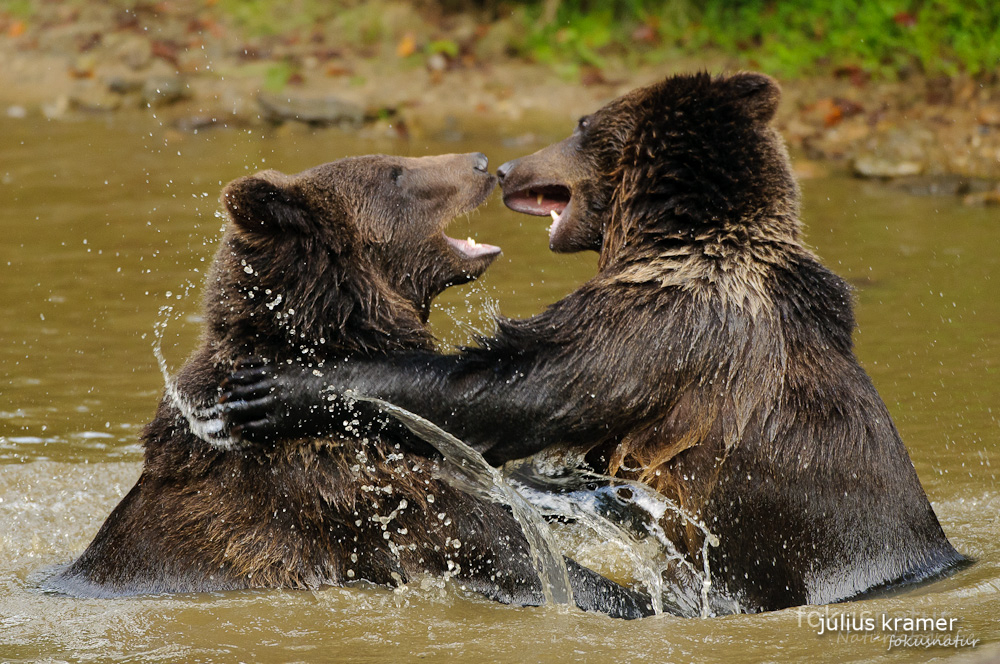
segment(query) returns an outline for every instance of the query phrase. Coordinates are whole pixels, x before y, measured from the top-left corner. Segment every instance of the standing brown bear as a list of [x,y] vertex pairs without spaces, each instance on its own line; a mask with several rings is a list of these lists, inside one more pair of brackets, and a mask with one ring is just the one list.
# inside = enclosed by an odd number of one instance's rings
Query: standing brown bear
[[[568,139],[500,168],[506,204],[517,211],[554,217],[549,240],[554,251],[599,250],[599,272],[593,279],[537,316],[524,320],[499,320],[497,334],[453,357],[411,352],[406,362],[364,362],[320,378],[293,367],[277,372],[250,366],[232,377],[226,414],[238,435],[277,440],[298,429],[323,429],[331,411],[304,410],[327,384],[375,394],[424,415],[478,448],[496,464],[560,444],[583,452],[594,469],[647,483],[703,521],[718,537],[720,545],[707,549],[714,588],[745,612],[835,602],[941,574],[964,561],[946,539],[886,408],[852,351],[853,313],[849,287],[800,242],[799,194],[782,140],[770,124],[780,98],[779,87],[766,76],[746,72],[730,76],[680,75],[628,94],[583,119]],[[668,515],[664,528],[691,563],[701,563],[702,532]]]
[[[506,506],[452,488],[440,461],[400,426],[390,424],[375,410],[359,403],[344,421],[322,437],[301,437],[274,444],[243,443],[201,431],[193,411],[216,404],[219,384],[239,357],[250,353],[284,365],[305,358],[320,367],[347,357],[378,358],[405,351],[431,352],[434,340],[424,326],[429,301],[447,287],[479,277],[499,253],[499,248],[449,238],[442,231],[449,219],[478,207],[496,186],[484,154],[413,158],[374,156],[345,159],[290,176],[269,170],[231,182],[221,196],[231,219],[207,280],[203,342],[167,391],[151,424],[144,430],[145,462],[138,482],[107,519],[88,549],[51,584],[70,594],[98,596],[276,587],[305,588],[363,580],[380,585],[399,585],[421,572],[455,578],[464,586],[501,602],[534,605],[544,602],[543,588],[523,532]],[[638,617],[652,612],[648,600],[567,560],[571,587],[579,607],[622,617]]]

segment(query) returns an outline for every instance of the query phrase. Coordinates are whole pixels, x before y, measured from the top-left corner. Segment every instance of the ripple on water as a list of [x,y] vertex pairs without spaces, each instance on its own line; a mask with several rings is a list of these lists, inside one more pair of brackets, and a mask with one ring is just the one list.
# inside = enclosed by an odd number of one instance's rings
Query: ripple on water
[[114,434],[98,431],[84,431],[74,432],[64,435],[42,436],[0,436],[0,463],[40,461],[83,462],[111,460],[134,460],[142,458],[143,449],[137,438],[141,425],[124,425],[120,428],[127,433]]

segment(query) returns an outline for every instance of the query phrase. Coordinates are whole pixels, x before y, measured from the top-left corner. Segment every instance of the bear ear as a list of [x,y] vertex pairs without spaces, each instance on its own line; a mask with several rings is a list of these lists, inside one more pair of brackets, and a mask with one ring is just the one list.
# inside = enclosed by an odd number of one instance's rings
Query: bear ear
[[289,187],[278,181],[287,177],[275,171],[265,171],[254,175],[237,179],[227,185],[223,191],[221,198],[233,222],[246,232],[270,234],[292,232],[304,233],[309,231],[309,216],[303,201],[291,191]]
[[769,76],[753,72],[743,72],[730,77],[730,84],[735,96],[742,101],[743,108],[749,117],[753,120],[763,123],[769,122],[774,116],[780,101],[781,91],[777,82]]

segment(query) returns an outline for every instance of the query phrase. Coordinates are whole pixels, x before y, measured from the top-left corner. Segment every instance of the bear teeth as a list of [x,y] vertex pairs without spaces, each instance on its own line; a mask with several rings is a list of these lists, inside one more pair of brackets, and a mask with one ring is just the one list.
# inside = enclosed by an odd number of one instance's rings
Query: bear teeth
[[472,247],[476,247],[477,245],[476,241],[472,238],[471,237],[467,237],[467,243]]
[[537,205],[541,206],[543,202],[544,198],[543,194],[539,193],[537,196]]
[[549,226],[548,231],[550,235],[554,233],[556,228],[558,227],[561,221],[561,212],[557,212],[553,208],[549,213],[552,219],[552,224]]

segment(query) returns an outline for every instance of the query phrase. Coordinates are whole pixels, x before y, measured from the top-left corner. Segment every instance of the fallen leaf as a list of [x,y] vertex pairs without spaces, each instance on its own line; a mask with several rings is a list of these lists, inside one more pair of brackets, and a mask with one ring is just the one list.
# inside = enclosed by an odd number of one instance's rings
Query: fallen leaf
[[591,66],[585,66],[581,72],[581,82],[584,86],[603,85],[608,83],[602,72],[599,68]]
[[400,41],[397,46],[396,52],[399,57],[408,57],[412,55],[416,52],[416,37],[411,33],[407,33]]
[[326,75],[330,77],[336,77],[345,76],[353,74],[353,70],[351,68],[341,64],[333,63],[328,65],[325,71]]
[[863,107],[856,102],[842,98],[824,98],[805,108],[804,111],[809,115],[822,118],[823,125],[828,128],[832,127],[838,124],[845,118],[857,115],[863,112]]
[[169,62],[175,66],[178,64],[178,56],[180,48],[175,42],[168,40],[153,40],[151,43],[151,52],[153,56],[161,58]]
[[81,68],[71,67],[68,72],[70,77],[76,79],[93,79],[95,75],[93,68]]
[[836,78],[849,79],[853,85],[860,87],[867,83],[872,78],[870,74],[856,65],[846,65],[834,69],[834,75]]
[[824,126],[828,128],[835,126],[843,119],[843,113],[841,109],[834,105],[828,109],[824,117]]
[[642,24],[635,29],[632,34],[632,39],[635,41],[651,45],[653,45],[659,42],[659,36],[657,30],[652,26],[648,24]]

